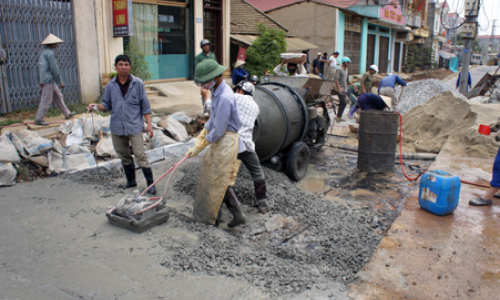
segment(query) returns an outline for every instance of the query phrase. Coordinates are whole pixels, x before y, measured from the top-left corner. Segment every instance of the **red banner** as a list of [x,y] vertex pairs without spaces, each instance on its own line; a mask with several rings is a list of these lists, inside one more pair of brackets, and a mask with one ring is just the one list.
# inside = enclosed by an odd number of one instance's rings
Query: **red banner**
[[248,48],[242,47],[240,45],[237,57],[237,61],[245,61],[246,59],[246,55],[247,57],[246,53],[247,49]]
[[127,36],[131,35],[132,25],[130,21],[131,15],[131,0],[112,0],[113,12],[113,36]]

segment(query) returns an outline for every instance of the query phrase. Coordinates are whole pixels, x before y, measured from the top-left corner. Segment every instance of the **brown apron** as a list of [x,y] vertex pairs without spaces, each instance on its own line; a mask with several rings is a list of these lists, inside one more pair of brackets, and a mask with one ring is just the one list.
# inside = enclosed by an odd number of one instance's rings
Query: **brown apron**
[[193,213],[194,221],[214,225],[226,191],[228,186],[233,186],[236,178],[241,161],[237,160],[238,148],[238,134],[233,132],[226,131],[225,135],[216,142],[210,145],[203,159],[203,163],[198,180]]

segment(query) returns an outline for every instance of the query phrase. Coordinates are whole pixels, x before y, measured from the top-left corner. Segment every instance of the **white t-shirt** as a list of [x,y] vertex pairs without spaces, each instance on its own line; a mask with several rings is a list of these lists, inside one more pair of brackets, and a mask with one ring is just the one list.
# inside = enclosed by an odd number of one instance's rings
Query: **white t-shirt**
[[337,60],[333,55],[329,57],[329,61],[330,61],[332,62],[328,65],[331,67],[337,68]]

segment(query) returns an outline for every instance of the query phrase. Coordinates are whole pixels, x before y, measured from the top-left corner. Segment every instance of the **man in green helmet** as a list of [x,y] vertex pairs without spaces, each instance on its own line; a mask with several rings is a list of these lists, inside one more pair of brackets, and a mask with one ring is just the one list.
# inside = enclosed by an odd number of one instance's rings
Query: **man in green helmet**
[[186,156],[195,156],[209,145],[210,146],[203,159],[203,163],[198,180],[193,214],[195,221],[210,224],[217,225],[219,220],[221,206],[223,201],[233,216],[233,220],[227,225],[231,228],[246,223],[246,217],[232,187],[239,167],[237,157],[239,150],[245,151],[244,143],[239,139],[238,132],[242,124],[238,114],[233,90],[223,81],[222,74],[227,68],[208,58],[200,63],[195,67],[195,82],[201,86],[201,93],[208,99],[210,90],[213,97],[211,104],[211,113],[210,118],[205,127],[197,138],[194,146],[187,151]]

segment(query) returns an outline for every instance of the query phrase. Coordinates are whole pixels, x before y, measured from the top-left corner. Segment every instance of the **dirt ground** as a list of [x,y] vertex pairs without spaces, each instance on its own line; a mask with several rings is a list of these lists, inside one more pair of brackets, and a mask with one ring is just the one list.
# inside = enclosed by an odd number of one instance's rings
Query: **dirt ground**
[[[259,214],[253,204],[253,184],[247,171],[242,168],[236,184],[236,191],[245,206],[249,225],[230,230],[224,223],[220,228],[194,223],[192,219],[192,208],[195,189],[201,159],[197,157],[185,163],[174,177],[175,182],[168,195],[169,221],[140,234],[109,225],[105,216],[106,208],[116,204],[125,194],[115,186],[124,181],[120,174],[93,175],[78,173],[49,178],[0,189],[0,264],[0,299],[294,299],[349,299],[346,295],[349,284],[357,280],[357,273],[368,261],[406,201],[405,195],[413,186],[400,176],[362,176],[356,170],[356,157],[353,153],[328,147],[313,154],[309,174],[300,184],[293,183],[282,173],[266,168],[268,196],[274,207],[268,214]],[[175,163],[177,159],[154,164],[156,178]],[[145,188],[145,182],[138,172],[139,187]],[[223,220],[230,220],[229,212],[224,208]],[[164,182],[157,187],[163,189]]]

